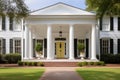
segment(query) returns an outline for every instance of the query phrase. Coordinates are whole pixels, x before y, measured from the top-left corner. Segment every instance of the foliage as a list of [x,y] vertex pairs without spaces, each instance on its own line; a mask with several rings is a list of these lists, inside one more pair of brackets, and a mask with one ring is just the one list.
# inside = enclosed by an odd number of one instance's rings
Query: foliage
[[39,68],[0,68],[0,80],[39,80],[41,76],[42,76],[45,70],[42,68],[43,69]]
[[2,53],[1,55],[0,53],[0,63],[7,63],[7,61]]
[[38,43],[35,48],[36,51],[38,52],[42,51],[43,47],[42,48],[42,44]]
[[78,50],[83,52],[85,48],[85,45],[80,43],[80,41],[77,45]]
[[0,15],[3,15],[1,16],[6,15],[7,15],[11,17],[20,18],[26,17],[27,16],[29,12],[28,8],[24,2],[24,0],[0,0]]
[[95,11],[96,12],[98,17],[103,17],[104,15],[108,15],[112,16],[115,15],[119,15],[120,17],[120,0],[86,0],[87,10],[90,11]]
[[21,55],[16,53],[17,54],[12,53],[10,54],[0,54],[0,63],[16,63],[21,60]]
[[102,61],[98,61],[100,62],[79,62],[76,64],[80,67],[85,66],[105,66],[105,63]]
[[105,62],[106,63],[115,63],[116,65],[116,63],[120,64],[120,54],[101,54],[100,58],[102,58],[100,60]]
[[10,54],[6,54],[4,55],[5,59],[5,61],[6,59],[8,63],[16,63],[21,60],[21,55],[16,53],[17,54],[12,53]]
[[44,66],[44,63],[42,62],[25,62],[19,61],[18,64],[20,66]]

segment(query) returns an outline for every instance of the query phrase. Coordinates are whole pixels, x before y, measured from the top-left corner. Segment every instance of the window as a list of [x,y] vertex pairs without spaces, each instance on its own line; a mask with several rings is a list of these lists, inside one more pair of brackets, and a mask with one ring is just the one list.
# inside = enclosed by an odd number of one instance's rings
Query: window
[[9,20],[10,23],[9,24],[10,28],[9,26],[10,30],[13,30],[13,17],[10,17]]
[[3,17],[0,17],[0,31],[5,30],[5,26],[6,28],[5,23],[6,23],[5,16],[1,16]]
[[21,40],[19,39],[10,39],[10,53],[21,53]]
[[12,17],[9,18],[10,22],[10,30],[17,31],[21,31],[21,26],[22,28],[21,24],[21,21],[18,21],[18,22]]
[[21,40],[14,40],[14,53],[21,53]]
[[84,39],[81,39],[77,41],[81,43],[81,44],[85,44],[85,40]]
[[113,31],[114,29],[114,17],[104,17],[104,18],[100,20],[100,30],[105,31]]
[[5,26],[6,21],[5,16],[2,16],[2,30],[5,30],[6,24]]
[[102,53],[110,53],[110,39],[102,39],[102,47],[101,45],[102,49],[102,51],[101,49]]
[[5,42],[6,44],[5,39],[0,39],[0,54],[5,54],[6,50],[5,48],[7,48],[5,46],[7,45],[5,44]]

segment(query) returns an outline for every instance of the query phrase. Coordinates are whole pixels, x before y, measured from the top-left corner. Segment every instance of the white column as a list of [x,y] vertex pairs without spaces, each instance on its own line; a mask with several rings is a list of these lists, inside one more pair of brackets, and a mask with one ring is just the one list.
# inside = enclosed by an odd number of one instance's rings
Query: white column
[[[9,54],[10,52],[10,38],[6,38],[6,45],[7,49],[6,50],[6,54]],[[6,16],[6,21],[5,25],[6,23],[5,28],[6,26],[6,31],[9,31],[9,18],[10,17]]]
[[69,59],[74,59],[74,29],[73,25],[70,25],[69,30]]
[[92,60],[96,60],[96,29],[95,24],[92,25],[91,34],[91,58]]
[[22,32],[21,37],[21,59],[23,62],[24,56],[23,57],[24,53],[24,50],[23,47],[24,49],[23,44],[24,40],[23,42],[24,37],[24,33],[23,28],[24,24],[23,23],[23,18],[21,21],[22,25],[21,23],[21,34]]
[[53,54],[52,51],[52,29],[51,25],[48,25],[47,30],[47,59],[53,59],[54,58],[52,54]]
[[25,54],[24,59],[28,59],[29,49],[29,31],[28,26],[25,26]]
[[29,59],[32,59],[33,57],[33,46],[32,37],[32,33],[30,28],[29,30]]

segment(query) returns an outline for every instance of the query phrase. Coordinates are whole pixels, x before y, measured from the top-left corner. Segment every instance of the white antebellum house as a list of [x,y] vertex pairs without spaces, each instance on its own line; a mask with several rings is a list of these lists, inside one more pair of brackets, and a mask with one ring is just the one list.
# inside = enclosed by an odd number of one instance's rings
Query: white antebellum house
[[80,55],[78,50],[77,47],[77,43],[79,42],[84,44],[85,46],[85,58],[91,60],[96,60],[96,54],[103,53],[107,53],[116,54],[120,53],[120,17],[116,16],[108,16],[104,17],[101,21],[96,19],[96,14],[94,13],[89,12],[63,3],[58,3],[32,12],[30,14],[27,18],[23,19],[19,23],[15,20],[6,16],[0,18],[0,52],[1,54],[20,53],[22,56],[22,60],[27,60],[36,59],[36,55],[35,46],[37,43],[41,43],[43,47],[43,53],[42,58],[47,59],[60,59],[58,58],[67,59],[79,59]]

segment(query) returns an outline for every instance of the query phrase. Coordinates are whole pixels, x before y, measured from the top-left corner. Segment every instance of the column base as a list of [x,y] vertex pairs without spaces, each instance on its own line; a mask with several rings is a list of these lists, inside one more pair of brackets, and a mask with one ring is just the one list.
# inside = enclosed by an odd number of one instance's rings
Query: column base
[[99,60],[95,58],[91,58],[90,60],[95,61],[99,61]]
[[69,58],[69,60],[74,60],[74,58]]
[[24,58],[22,59],[29,59],[26,57]]

